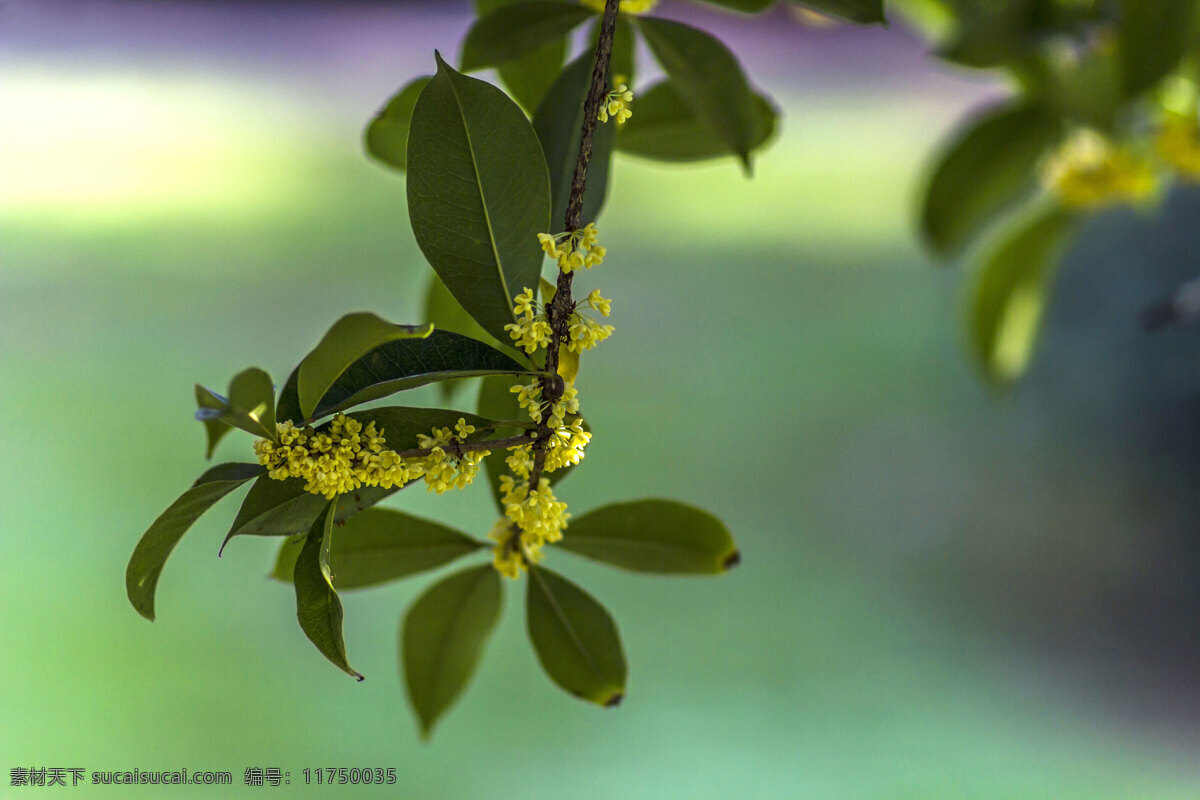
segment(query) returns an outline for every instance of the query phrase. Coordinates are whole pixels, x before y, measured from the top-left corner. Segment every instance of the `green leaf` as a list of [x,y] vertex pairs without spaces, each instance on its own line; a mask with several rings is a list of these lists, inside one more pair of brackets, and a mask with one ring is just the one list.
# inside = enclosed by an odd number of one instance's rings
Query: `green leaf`
[[[514,60],[508,61],[498,66],[497,71],[509,94],[531,114],[539,105],[561,70],[566,53],[566,39],[562,38],[548,42]],[[482,17],[501,7],[521,0],[475,0],[474,6],[477,17]]]
[[1025,105],[1007,105],[993,108],[967,122],[944,149],[926,190],[922,215],[922,230],[930,246],[940,254],[947,255],[960,249],[1033,186],[1036,167],[1041,157],[1056,141],[1060,133],[1059,122],[1038,107]]
[[204,399],[195,417],[205,423],[218,422],[234,426],[261,438],[276,440],[274,404],[274,389],[270,376],[260,368],[248,368],[234,377],[229,386],[228,399],[223,398],[204,387],[197,385],[197,398],[203,394]]
[[502,598],[500,577],[490,563],[454,574],[433,585],[414,602],[405,615],[400,635],[402,660],[409,699],[419,719],[423,736],[428,737],[439,718],[453,704],[469,683],[475,671],[487,640],[499,619]]
[[417,243],[448,289],[482,327],[502,342],[509,338],[504,325],[514,322],[513,299],[525,287],[535,287],[544,258],[536,234],[549,231],[550,192],[548,171],[538,139],[523,111],[498,88],[454,71],[438,55],[438,73],[421,94],[413,113],[409,150],[408,198],[410,218]]
[[405,390],[444,380],[496,374],[521,374],[529,371],[508,356],[482,342],[452,332],[436,330],[426,338],[394,340],[374,349],[349,366],[332,384],[318,403],[312,417],[305,417],[299,406],[297,370],[292,371],[281,393],[277,413],[278,418],[298,422],[307,419],[315,419]]
[[634,571],[657,573],[707,574],[723,573],[740,562],[740,555],[728,530],[722,522],[708,512],[676,501],[651,499],[609,505],[589,512],[571,521],[558,546],[579,555]]
[[421,76],[405,85],[370,122],[364,133],[364,145],[367,153],[383,163],[401,171],[406,170],[406,157],[412,112],[419,95],[432,76]]
[[[616,139],[616,149],[627,154],[667,162],[690,162],[707,160],[731,155],[728,147],[711,128],[699,120],[669,80],[655,84],[635,96],[635,113],[620,130]],[[758,151],[770,141],[776,131],[777,111],[765,95],[755,93],[753,98],[755,127],[750,143],[751,152]]]
[[[696,117],[717,133],[729,150],[740,157],[748,170],[750,166],[749,156],[758,130],[754,97],[738,60],[724,44],[708,34],[682,23],[653,17],[640,17],[637,23],[651,50],[673,83],[679,95],[692,110]],[[635,104],[634,117],[638,114]]]
[[206,510],[231,491],[252,478],[264,473],[264,468],[256,464],[229,463],[215,466],[208,470],[155,520],[138,542],[127,566],[126,577],[127,596],[136,611],[149,620],[155,619],[155,591],[160,574],[171,552],[189,528]]
[[390,323],[369,312],[358,312],[345,315],[332,326],[314,350],[309,353],[299,365],[297,386],[301,413],[305,419],[310,418],[320,400],[339,377],[354,363],[371,351],[391,341],[416,338],[427,339],[434,329],[431,324],[415,326]]
[[[551,225],[565,227],[565,212],[569,201],[582,133],[585,100],[590,86],[594,59],[590,52],[569,63],[551,89],[534,116],[533,124],[543,148],[550,175],[552,200]],[[598,218],[605,199],[609,168],[617,124],[598,124],[593,139],[592,153],[580,217],[586,222],[593,222]]]
[[1197,0],[1121,0],[1118,34],[1118,52],[1127,95],[1134,96],[1154,86],[1164,77],[1177,68],[1195,34]]
[[969,309],[969,326],[973,352],[986,375],[998,385],[1006,386],[1021,376],[1028,366],[1059,258],[1075,225],[1075,218],[1060,208],[1054,207],[1040,212],[1003,234],[998,244],[984,258],[972,292]]
[[[636,77],[636,53],[637,47],[636,30],[625,15],[618,15],[610,55],[609,67],[610,83],[618,76],[624,77],[631,88]],[[590,50],[594,53],[602,25],[602,19],[598,19],[592,30]]]
[[624,697],[627,672],[623,651],[615,623],[605,608],[581,588],[559,575],[544,568],[530,567],[526,604],[528,632],[541,665],[549,677],[564,690],[578,697],[603,706],[616,706]]
[[[264,536],[292,536],[307,531],[328,503],[326,497],[305,491],[305,480],[301,478],[278,480],[263,474],[250,488],[221,546],[222,551],[232,538],[243,535]],[[398,486],[389,488],[364,486],[354,492],[341,496],[334,521],[340,522],[374,505],[403,488]]]
[[[484,331],[449,292],[436,273],[431,273],[425,300],[425,319],[434,324],[436,329],[456,332],[484,342],[495,347],[499,344],[492,336]],[[443,402],[449,402],[455,394],[469,379],[440,381],[437,385],[439,395]]]
[[595,13],[582,5],[549,0],[526,0],[501,5],[476,21],[469,30],[463,43],[461,63],[464,73],[511,62],[546,44],[563,40],[569,32]]
[[331,536],[334,525],[336,499],[330,502],[310,530],[295,564],[293,579],[297,603],[297,618],[306,636],[330,662],[358,680],[364,677],[349,665],[343,635],[343,608],[331,582],[329,562]]
[[[231,425],[219,418],[211,418],[205,417],[200,420],[205,428],[207,441],[206,458],[210,460],[219,441],[233,429]],[[195,393],[198,409],[205,411],[221,411],[228,407],[228,400],[214,393],[200,384],[195,384]]]
[[[800,4],[820,12],[844,19],[848,21],[861,24],[886,23],[883,0],[800,0]],[[742,0],[742,2],[754,4],[754,0]],[[738,0],[731,0],[736,4]]]
[[[341,591],[377,585],[436,568],[486,546],[459,531],[429,520],[392,509],[373,508],[352,516],[341,527],[335,528],[331,547],[330,564],[333,583]],[[291,582],[294,564],[302,548],[302,540],[288,539],[281,546],[272,576],[278,580]]]

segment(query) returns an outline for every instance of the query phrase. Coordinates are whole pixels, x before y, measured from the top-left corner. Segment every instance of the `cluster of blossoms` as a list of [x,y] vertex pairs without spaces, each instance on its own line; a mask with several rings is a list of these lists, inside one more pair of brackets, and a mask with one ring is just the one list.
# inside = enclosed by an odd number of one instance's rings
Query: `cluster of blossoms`
[[289,420],[277,424],[277,441],[262,438],[253,444],[260,465],[267,467],[269,477],[278,480],[301,478],[306,481],[304,490],[330,499],[366,486],[389,488],[406,484],[423,476],[430,491],[441,493],[452,488],[462,488],[470,484],[478,471],[478,465],[490,452],[485,450],[470,450],[459,455],[449,453],[443,448],[457,439],[460,443],[476,429],[460,417],[453,434],[449,428],[433,429],[432,436],[419,435],[420,447],[430,449],[427,455],[406,458],[396,451],[387,448],[383,430],[377,430],[373,421],[364,426],[357,420],[338,413],[325,429],[315,430],[310,426],[298,428]]
[[[641,14],[652,10],[657,4],[658,0],[620,0],[618,8],[621,12],[633,14]],[[582,0],[583,4],[597,11],[602,12],[605,6],[604,0]]]
[[[514,342],[528,354],[532,354],[539,349],[548,348],[551,342],[553,332],[543,309],[535,300],[531,289],[525,286],[523,292],[516,297],[514,312],[517,317],[517,322],[504,325]],[[573,310],[568,323],[568,350],[577,354],[593,348],[598,343],[608,338],[614,330],[613,325],[604,325],[577,310]],[[601,297],[598,290],[593,290],[584,301],[576,304],[576,309],[585,306],[597,311],[607,318],[611,312],[611,300]]]
[[502,499],[505,509],[505,517],[497,522],[488,537],[497,542],[493,554],[493,562],[497,570],[506,577],[517,578],[527,561],[537,562],[541,560],[543,545],[561,540],[569,515],[566,504],[556,500],[547,477],[541,478],[536,489],[530,489],[527,480],[518,482],[510,476],[502,476],[500,480]]
[[1125,145],[1118,145],[1094,130],[1082,129],[1073,134],[1043,165],[1042,182],[1069,208],[1094,209],[1122,203],[1138,203],[1154,194],[1163,168],[1186,180],[1200,181],[1200,127],[1195,113],[1168,112],[1157,130],[1153,144],[1159,164],[1148,153],[1142,154]]
[[1117,145],[1096,131],[1082,128],[1069,138],[1042,166],[1042,181],[1067,206],[1072,208],[1093,209],[1124,202],[1139,202],[1152,194],[1156,185],[1155,174],[1148,160],[1123,147]]
[[567,273],[580,269],[599,265],[606,254],[606,248],[598,244],[598,231],[593,223],[589,223],[582,229],[553,235],[545,233],[538,234],[538,238],[545,253],[556,260],[561,271]]
[[614,80],[615,88],[607,93],[598,113],[598,120],[602,123],[606,123],[610,116],[615,118],[618,124],[623,124],[633,115],[629,104],[633,99],[633,92],[628,88],[626,76],[616,76]]

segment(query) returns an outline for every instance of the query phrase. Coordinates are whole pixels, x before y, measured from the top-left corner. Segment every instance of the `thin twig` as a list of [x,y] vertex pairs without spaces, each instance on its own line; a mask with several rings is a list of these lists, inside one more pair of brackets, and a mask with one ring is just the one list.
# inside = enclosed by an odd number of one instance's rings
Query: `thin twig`
[[[565,215],[565,230],[572,233],[582,227],[581,213],[592,149],[593,139],[601,106],[608,92],[608,71],[613,41],[615,34],[619,0],[606,0],[599,36],[597,42],[590,86],[584,105],[581,140]],[[565,389],[564,381],[557,373],[560,346],[568,342],[570,318],[575,306],[572,296],[573,273],[560,271],[557,279],[555,296],[545,309],[547,321],[552,328],[551,345],[547,352],[546,371],[549,376],[541,378],[542,397],[548,408],[560,399]],[[529,484],[531,491],[536,489],[543,471],[552,430],[543,421],[539,426],[533,449],[533,466],[530,472]],[[543,414],[543,420],[548,419],[548,414]]]

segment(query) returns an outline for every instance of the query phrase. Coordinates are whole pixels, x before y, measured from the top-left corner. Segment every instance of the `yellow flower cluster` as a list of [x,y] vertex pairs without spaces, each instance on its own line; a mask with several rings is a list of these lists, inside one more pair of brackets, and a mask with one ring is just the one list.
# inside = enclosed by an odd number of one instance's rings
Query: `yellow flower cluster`
[[539,562],[543,556],[542,549],[545,544],[561,540],[569,515],[566,503],[557,501],[547,478],[541,478],[536,489],[530,490],[527,480],[517,482],[509,475],[500,478],[501,499],[505,509],[505,518],[497,522],[489,536],[497,544],[493,551],[495,568],[505,577],[517,578],[527,561]]
[[534,299],[532,290],[525,286],[523,292],[515,298],[514,312],[518,321],[504,326],[516,343],[530,355],[540,348],[549,347],[553,331],[540,307]]
[[[568,349],[576,354],[592,349],[595,345],[611,336],[615,327],[611,325],[603,325],[591,318],[576,311],[572,313],[569,323],[569,334]],[[598,290],[593,290],[585,301],[579,305],[586,305],[598,311],[605,317],[609,316],[611,309],[611,300],[599,296]]]
[[[333,418],[326,430],[315,430],[310,426],[299,429],[289,420],[277,424],[277,443],[267,439],[256,440],[254,447],[259,463],[267,468],[269,477],[278,480],[304,478],[306,491],[332,499],[338,495],[354,491],[364,486],[399,487],[424,475],[431,491],[443,492],[450,488],[462,488],[471,482],[478,471],[478,463],[490,453],[483,450],[468,451],[460,458],[447,453],[441,448],[452,441],[451,429],[433,429],[433,436],[419,436],[422,448],[434,448],[428,456],[404,459],[396,450],[387,449],[383,430],[377,430],[373,421],[364,426],[357,420],[340,413]],[[455,428],[461,441],[476,429],[460,418]]]
[[[640,14],[645,13],[653,9],[657,4],[658,0],[620,0],[618,8],[621,12],[633,14]],[[605,5],[604,0],[582,0],[583,4],[599,12],[603,12]]]
[[589,223],[582,229],[553,235],[545,233],[538,234],[538,238],[545,253],[556,260],[561,271],[567,273],[584,268],[589,268],[601,264],[606,253],[606,248],[598,244],[598,231],[593,223]]
[[1150,162],[1127,149],[1116,145],[1098,132],[1088,129],[1081,129],[1065,142],[1043,165],[1042,176],[1043,183],[1056,194],[1063,204],[1070,208],[1093,209],[1126,202],[1132,203],[1145,199],[1155,191],[1156,177]]
[[614,117],[618,124],[624,124],[632,115],[632,111],[629,105],[633,99],[633,94],[627,84],[625,76],[616,76],[614,80],[615,88],[606,95],[598,115],[599,122],[606,123],[610,116]]
[[1200,180],[1200,127],[1194,114],[1169,113],[1160,128],[1155,141],[1155,145],[1158,156],[1180,176],[1192,180]]
[[[532,420],[540,424],[543,420],[544,405],[542,401],[542,388],[540,383],[536,378],[531,384],[512,386],[509,391],[518,394],[518,403],[521,408],[527,410]],[[547,425],[551,427],[561,426],[565,421],[566,414],[577,414],[579,409],[578,390],[570,383],[565,385],[563,393],[559,400],[551,406]]]

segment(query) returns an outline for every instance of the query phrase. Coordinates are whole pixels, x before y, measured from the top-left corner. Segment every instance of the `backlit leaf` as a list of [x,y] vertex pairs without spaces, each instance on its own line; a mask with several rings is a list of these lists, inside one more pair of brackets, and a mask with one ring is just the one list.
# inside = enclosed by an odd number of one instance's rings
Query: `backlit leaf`
[[152,621],[155,616],[155,590],[161,572],[171,552],[196,519],[221,498],[250,479],[263,474],[264,468],[256,464],[228,463],[212,467],[158,517],[140,539],[127,566],[126,583],[128,598],[138,613]]
[[740,557],[729,531],[717,518],[702,510],[676,501],[652,499],[610,505],[591,511],[571,520],[563,538],[557,546],[580,555],[630,570],[656,573],[719,574],[739,563]]
[[260,368],[249,368],[235,376],[230,383],[227,400],[204,387],[197,385],[197,398],[203,397],[195,418],[205,423],[218,422],[234,426],[261,438],[276,439],[274,388],[270,376]]
[[451,575],[435,584],[414,601],[404,618],[401,631],[401,656],[409,699],[419,719],[423,735],[428,737],[437,721],[462,693],[474,674],[487,640],[499,618],[502,597],[500,577],[490,563]]
[[343,635],[343,611],[341,602],[330,580],[329,558],[331,535],[334,524],[336,499],[331,501],[310,529],[294,567],[293,581],[297,603],[297,618],[306,636],[329,661],[343,671],[361,681],[364,677],[349,665]]
[[310,418],[320,400],[339,377],[355,362],[371,351],[389,342],[402,339],[426,339],[433,331],[433,325],[398,325],[388,322],[369,312],[358,312],[345,315],[332,326],[319,343],[299,364],[297,386],[301,413],[305,419]]
[[[436,330],[426,338],[394,340],[372,350],[349,366],[332,384],[318,403],[311,419],[317,419],[366,402],[382,398],[400,391],[444,380],[496,374],[520,374],[529,370],[508,356],[484,343],[456,333]],[[299,422],[306,419],[300,408],[297,387],[297,371],[293,370],[279,396],[278,419]]]
[[[219,441],[233,429],[231,425],[219,418],[209,418],[205,417],[200,420],[204,425],[207,443],[206,452],[206,458],[210,459]],[[208,411],[220,412],[228,407],[228,400],[214,393],[202,385],[196,384],[195,393],[198,409]]]
[[563,577],[544,568],[530,567],[526,607],[528,632],[540,663],[549,677],[564,690],[578,697],[603,706],[616,706],[624,697],[627,673],[626,663],[615,623],[605,608],[585,591]]

